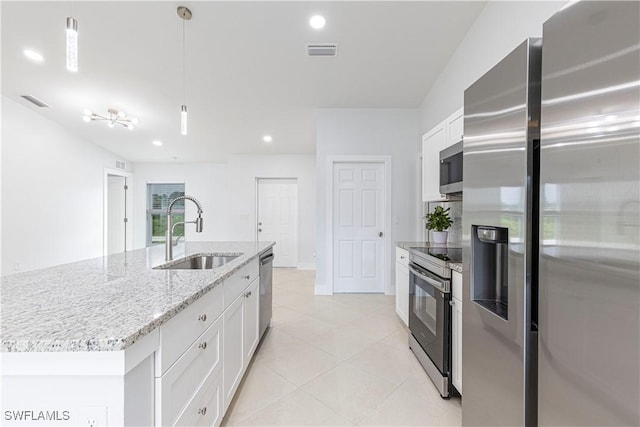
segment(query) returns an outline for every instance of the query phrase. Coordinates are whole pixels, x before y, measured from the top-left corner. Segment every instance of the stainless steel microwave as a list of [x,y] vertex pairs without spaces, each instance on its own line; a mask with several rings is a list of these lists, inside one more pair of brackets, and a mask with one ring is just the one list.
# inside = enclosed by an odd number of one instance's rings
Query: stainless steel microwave
[[463,178],[463,140],[439,152],[440,164],[440,184],[439,188],[441,194],[446,194],[457,195],[462,194]]

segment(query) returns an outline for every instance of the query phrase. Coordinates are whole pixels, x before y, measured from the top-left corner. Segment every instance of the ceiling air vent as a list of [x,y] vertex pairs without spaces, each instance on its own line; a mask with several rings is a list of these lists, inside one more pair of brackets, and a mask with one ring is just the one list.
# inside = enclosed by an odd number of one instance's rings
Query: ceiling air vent
[[123,170],[126,169],[126,163],[123,161],[116,160],[116,168],[119,169]]
[[307,44],[307,56],[326,56],[333,57],[337,56],[337,44],[333,43],[324,43],[320,44]]
[[39,107],[51,107],[43,101],[33,96],[29,95],[22,95],[21,97]]

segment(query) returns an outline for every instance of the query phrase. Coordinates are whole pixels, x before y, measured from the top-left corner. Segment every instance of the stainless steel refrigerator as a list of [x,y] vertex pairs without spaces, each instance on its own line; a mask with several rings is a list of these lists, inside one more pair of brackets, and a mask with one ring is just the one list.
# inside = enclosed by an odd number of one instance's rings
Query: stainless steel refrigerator
[[640,425],[640,34],[640,2],[582,1],[556,14],[544,24],[542,39],[528,39],[465,91],[463,235],[464,292],[463,311],[463,425],[482,425]]

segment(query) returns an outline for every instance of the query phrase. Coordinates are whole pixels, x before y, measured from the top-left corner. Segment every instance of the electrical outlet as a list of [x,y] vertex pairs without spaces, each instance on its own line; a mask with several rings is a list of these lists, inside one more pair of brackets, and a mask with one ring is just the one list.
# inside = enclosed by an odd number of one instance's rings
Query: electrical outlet
[[16,262],[15,262],[13,266],[14,271],[19,271],[20,269],[20,263]]
[[92,427],[107,427],[107,406],[88,406],[86,407],[81,407],[79,411],[79,419],[77,425],[81,426]]

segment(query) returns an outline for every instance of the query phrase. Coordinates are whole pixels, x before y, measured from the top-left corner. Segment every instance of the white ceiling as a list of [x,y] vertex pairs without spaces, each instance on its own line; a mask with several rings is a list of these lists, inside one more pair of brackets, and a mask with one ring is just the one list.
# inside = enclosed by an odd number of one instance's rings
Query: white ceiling
[[[224,161],[229,154],[298,154],[315,152],[315,111],[319,108],[416,108],[486,2],[477,1],[373,2],[264,2],[175,2],[171,1],[141,2],[2,2],[2,93],[55,121],[79,135],[131,161]],[[182,101],[182,21],[175,12],[178,5],[189,6],[194,18],[186,23],[187,103],[189,110],[189,135],[179,135],[179,108]],[[108,108],[116,108],[141,120],[133,132],[121,127],[111,129],[101,122],[83,123],[82,112],[86,108],[105,115]],[[79,22],[79,73],[71,73],[65,70],[65,17],[73,15]],[[305,47],[308,42],[338,42],[338,58],[306,57]],[[307,24],[310,16],[319,12],[328,21],[324,30],[314,30]],[[19,97],[25,94],[33,95],[52,105],[50,109],[38,109]],[[46,59],[37,65],[23,55],[24,48],[38,50]],[[274,136],[271,145],[261,141],[264,133]],[[150,143],[157,138],[165,143],[159,149]]]

